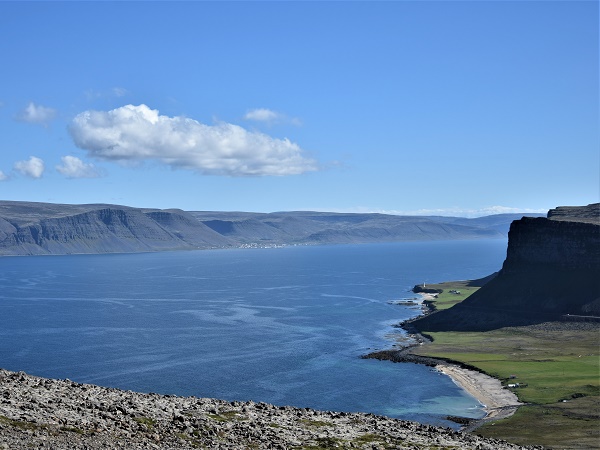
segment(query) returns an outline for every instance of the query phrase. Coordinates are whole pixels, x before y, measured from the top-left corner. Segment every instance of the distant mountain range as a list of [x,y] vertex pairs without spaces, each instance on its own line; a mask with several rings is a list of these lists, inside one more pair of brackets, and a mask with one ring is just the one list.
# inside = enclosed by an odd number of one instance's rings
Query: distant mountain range
[[271,213],[182,211],[177,209],[149,209],[106,204],[73,205],[29,202],[0,201],[0,255],[24,255],[137,252],[195,249],[249,247],[263,247],[287,245],[307,245],[491,238],[506,238],[511,221],[522,218],[523,214],[502,214],[470,219],[457,217],[427,216],[401,216],[378,214],[356,214],[300,211]]

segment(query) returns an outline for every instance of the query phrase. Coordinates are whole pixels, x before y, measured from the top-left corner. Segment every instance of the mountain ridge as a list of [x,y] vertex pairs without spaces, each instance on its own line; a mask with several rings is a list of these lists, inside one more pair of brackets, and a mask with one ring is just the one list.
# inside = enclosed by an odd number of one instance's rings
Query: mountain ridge
[[143,252],[244,247],[249,246],[264,247],[290,245],[312,245],[460,239],[504,238],[511,220],[521,214],[496,215],[473,219],[433,216],[397,216],[373,213],[336,213],[304,211],[265,213],[209,211],[185,211],[178,209],[139,208],[128,206],[98,203],[76,205],[32,202],[0,201],[0,255],[30,255],[116,253]]

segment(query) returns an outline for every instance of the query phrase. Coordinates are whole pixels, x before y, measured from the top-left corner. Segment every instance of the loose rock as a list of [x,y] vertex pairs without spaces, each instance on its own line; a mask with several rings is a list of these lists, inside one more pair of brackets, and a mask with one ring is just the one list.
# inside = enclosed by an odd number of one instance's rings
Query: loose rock
[[264,403],[244,402],[230,402],[213,399],[189,398],[139,393],[76,383],[69,380],[50,380],[0,369],[0,448],[13,450],[35,448],[61,450],[129,449],[136,450],[153,448],[166,449],[247,449],[353,448],[358,449],[383,448],[387,449],[432,448],[490,449],[501,450],[542,447],[522,447],[502,441],[483,438],[472,434],[369,414],[319,411],[304,408],[280,407]]

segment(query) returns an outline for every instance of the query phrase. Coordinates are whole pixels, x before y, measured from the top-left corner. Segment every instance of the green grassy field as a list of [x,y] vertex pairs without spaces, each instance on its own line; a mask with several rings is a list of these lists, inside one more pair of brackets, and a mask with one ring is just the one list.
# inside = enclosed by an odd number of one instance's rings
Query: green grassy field
[[[462,301],[474,292],[480,288],[478,287],[467,286],[468,281],[458,281],[454,282],[449,282],[432,285],[427,285],[428,288],[441,289],[443,290],[435,300],[434,305],[436,310],[440,310],[447,309]],[[458,291],[461,293],[459,294],[449,292],[452,290]]]
[[[587,449],[600,448],[600,325],[571,322],[562,322],[519,327],[504,328],[485,332],[442,332],[428,333],[435,341],[413,351],[416,355],[449,358],[472,365],[501,380],[504,384],[517,383],[527,385],[513,390],[522,402],[529,403],[510,418],[485,425],[475,432],[484,436],[499,438],[526,445],[542,445],[552,448]],[[444,309],[454,294],[445,295],[447,290],[454,289],[464,292],[464,281],[430,286],[445,289],[438,299],[445,304],[438,309]]]

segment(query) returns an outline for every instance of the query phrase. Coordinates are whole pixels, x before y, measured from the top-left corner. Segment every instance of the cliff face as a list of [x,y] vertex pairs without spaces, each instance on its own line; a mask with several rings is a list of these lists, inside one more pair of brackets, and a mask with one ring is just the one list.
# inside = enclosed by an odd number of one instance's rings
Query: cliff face
[[584,207],[561,207],[550,211],[547,218],[523,218],[512,223],[510,228],[507,256],[502,269],[496,277],[463,302],[448,310],[439,312],[414,322],[416,328],[426,331],[463,330],[483,330],[516,325],[521,325],[561,319],[566,315],[600,316],[600,203]]
[[598,266],[598,262],[600,255],[600,236],[598,224],[583,222],[560,220],[554,220],[550,218],[524,218],[512,223],[509,233],[509,241],[506,259],[502,271],[509,272],[519,271],[531,266],[543,266],[576,269],[586,269]]
[[600,220],[600,203],[583,206],[563,206],[549,210],[547,217],[552,220],[560,220],[569,221],[586,222],[599,224]]
[[[90,205],[86,208],[82,207],[74,211],[67,207],[39,213],[36,205],[19,204],[19,211],[5,211],[4,218],[0,219],[0,254],[15,255],[132,252],[202,248],[209,248],[231,245],[230,241],[196,220],[185,212],[176,210],[146,210],[108,205]],[[65,211],[72,212],[69,216]]]

